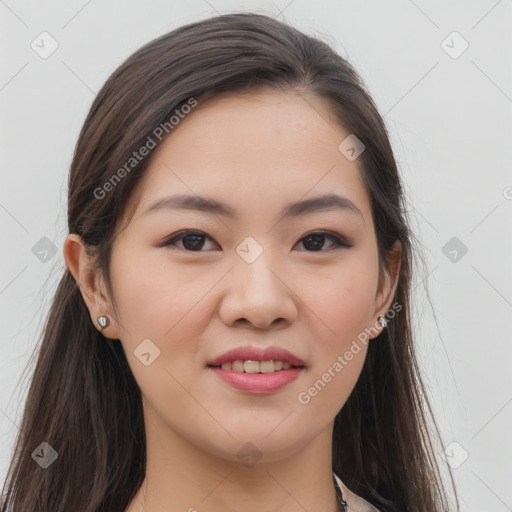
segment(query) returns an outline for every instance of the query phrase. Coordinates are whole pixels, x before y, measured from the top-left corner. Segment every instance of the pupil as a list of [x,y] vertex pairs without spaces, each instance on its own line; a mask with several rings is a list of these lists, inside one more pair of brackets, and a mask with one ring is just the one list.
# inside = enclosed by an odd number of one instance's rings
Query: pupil
[[324,240],[324,235],[318,234],[313,234],[315,235],[310,235],[304,238],[304,245],[306,248],[306,241],[311,240],[311,239],[316,240],[317,244],[313,243],[313,249],[321,249],[324,243],[323,238]]
[[[198,244],[198,239],[200,240],[204,237],[200,235],[189,235],[185,237],[184,237],[182,241],[185,248],[188,249],[194,250],[202,247],[202,245],[201,240]],[[191,238],[196,240],[191,244],[189,244],[185,241],[192,239]]]

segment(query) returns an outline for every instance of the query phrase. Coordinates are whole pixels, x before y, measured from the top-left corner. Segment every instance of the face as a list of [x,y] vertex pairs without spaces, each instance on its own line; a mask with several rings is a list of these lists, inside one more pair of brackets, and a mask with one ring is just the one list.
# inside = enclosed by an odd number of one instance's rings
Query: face
[[[124,350],[143,395],[145,419],[162,438],[178,436],[202,451],[227,460],[238,460],[240,449],[249,441],[269,462],[294,452],[331,425],[355,385],[365,359],[367,344],[356,341],[365,328],[376,325],[376,318],[390,306],[391,294],[378,288],[378,255],[370,204],[358,163],[345,157],[337,147],[350,134],[336,122],[326,103],[317,97],[276,91],[221,96],[199,105],[154,152],[149,167],[128,208],[134,217],[121,219],[111,258],[112,287],[118,308],[114,315]],[[238,374],[235,385],[224,378],[236,370],[213,370],[207,363],[230,350],[249,347],[263,352],[270,346],[288,351],[303,362],[304,367],[272,373]],[[161,202],[178,194],[211,199],[208,209]],[[307,201],[329,195],[342,198],[327,204]]]

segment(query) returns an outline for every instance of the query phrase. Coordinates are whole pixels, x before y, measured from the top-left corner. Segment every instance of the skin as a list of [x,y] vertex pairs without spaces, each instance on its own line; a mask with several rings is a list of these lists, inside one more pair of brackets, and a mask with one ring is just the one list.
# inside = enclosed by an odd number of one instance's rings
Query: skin
[[[378,254],[369,198],[362,179],[358,160],[349,161],[337,148],[350,133],[337,123],[324,100],[311,95],[270,91],[221,95],[196,107],[153,152],[148,169],[119,224],[111,261],[113,291],[118,307],[114,308],[101,273],[93,272],[81,238],[75,234],[68,235],[64,248],[65,262],[79,285],[95,326],[99,315],[108,315],[111,323],[103,332],[107,338],[120,339],[143,396],[148,461],[145,481],[126,511],[175,511],[321,512],[338,510],[331,474],[332,431],[335,417],[348,398],[360,374],[367,349],[366,344],[340,372],[306,405],[297,400],[298,393],[308,390],[367,327],[380,328],[376,318],[391,308],[400,264],[400,247],[397,241],[388,273],[384,273],[379,286]],[[241,392],[224,383],[206,367],[206,361],[232,348],[246,346],[282,346],[301,358],[307,365],[296,380],[272,394],[258,395]],[[233,219],[191,210],[165,210],[142,214],[154,200],[176,193],[192,193],[226,202],[239,212]],[[280,220],[279,210],[287,203],[334,192],[349,198],[361,212],[361,217],[346,209],[332,209]],[[133,353],[142,340],[150,338],[161,354],[147,367]],[[255,239],[264,252],[249,264],[235,250],[248,235]],[[304,241],[307,233],[328,230],[352,242],[353,248],[338,247],[327,237],[315,243]],[[163,241],[184,228],[204,232],[204,240],[183,239],[174,246],[161,246]],[[262,457],[249,468],[236,454],[249,441]],[[377,510],[344,487],[343,492],[352,510]]]

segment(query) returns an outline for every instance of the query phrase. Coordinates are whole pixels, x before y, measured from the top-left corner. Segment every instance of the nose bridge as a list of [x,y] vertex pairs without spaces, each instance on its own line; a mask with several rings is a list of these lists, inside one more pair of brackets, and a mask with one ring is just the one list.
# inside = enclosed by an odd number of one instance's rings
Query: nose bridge
[[237,246],[227,296],[223,298],[225,308],[221,307],[225,322],[230,323],[242,318],[259,327],[269,326],[275,319],[285,319],[291,322],[296,315],[296,311],[293,294],[286,284],[286,278],[283,269],[276,252],[272,251],[270,239],[266,239],[267,243],[256,241],[253,237],[249,237]]
[[252,237],[248,237],[236,248],[237,256],[235,260],[235,270],[238,283],[243,287],[245,291],[256,293],[280,293],[283,285],[276,275],[279,271],[280,265],[276,253],[272,249],[269,237],[264,241],[257,241]]

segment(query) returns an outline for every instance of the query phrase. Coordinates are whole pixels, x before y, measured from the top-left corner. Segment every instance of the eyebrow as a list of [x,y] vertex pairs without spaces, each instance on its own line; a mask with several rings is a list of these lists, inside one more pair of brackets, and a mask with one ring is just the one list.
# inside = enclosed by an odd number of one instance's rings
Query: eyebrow
[[[231,206],[215,199],[196,195],[175,195],[160,199],[151,204],[141,215],[145,215],[151,212],[166,210],[194,210],[208,212],[229,218],[233,218],[238,215],[238,211]],[[329,194],[286,204],[281,212],[281,218],[304,216],[311,213],[329,210],[339,209],[356,214],[364,221],[364,217],[360,209],[350,200],[346,197],[335,194]]]

